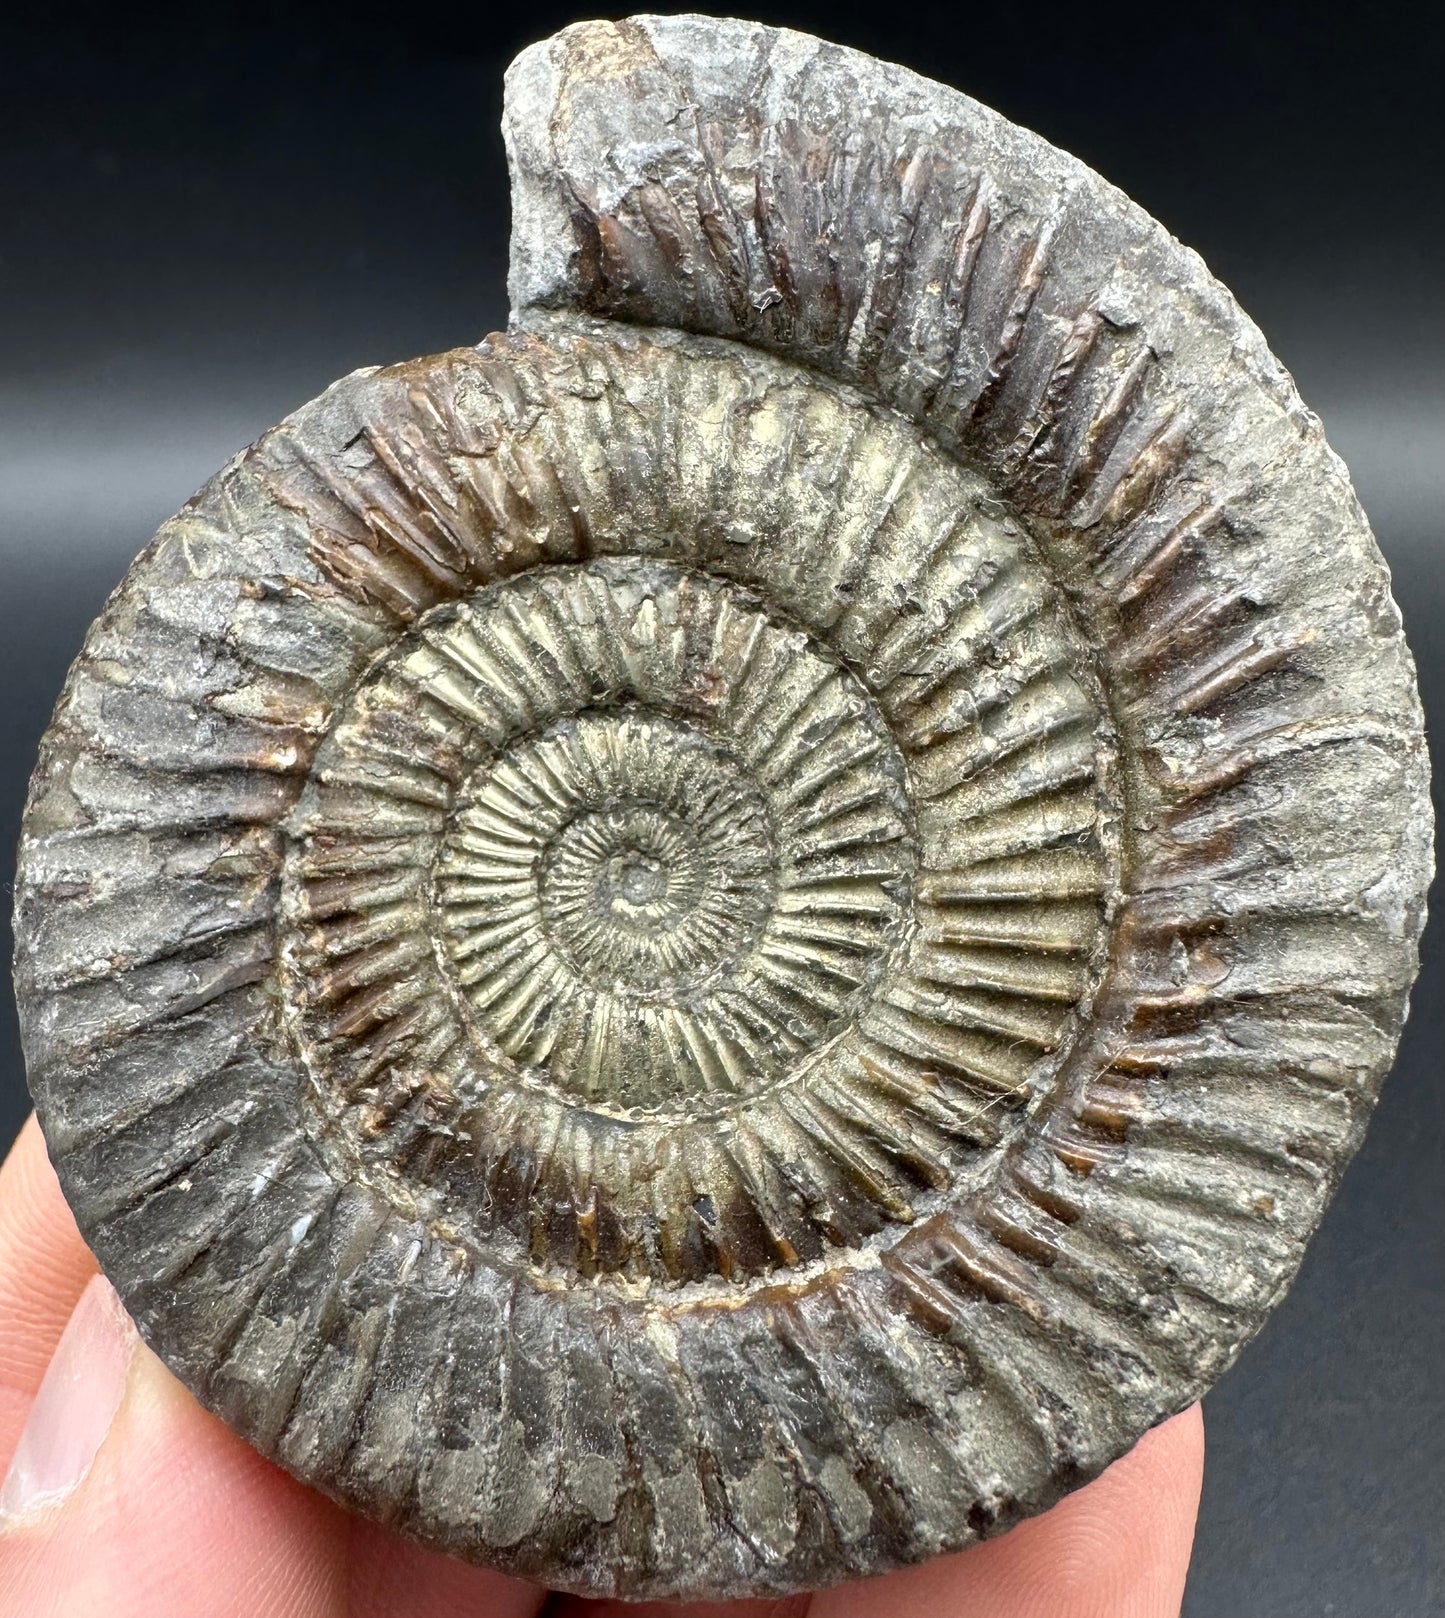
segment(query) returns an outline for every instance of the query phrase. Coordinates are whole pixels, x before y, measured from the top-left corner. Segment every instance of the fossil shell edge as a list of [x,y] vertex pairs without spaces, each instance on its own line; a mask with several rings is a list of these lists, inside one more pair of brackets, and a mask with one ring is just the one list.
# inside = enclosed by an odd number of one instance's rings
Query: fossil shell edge
[[1392,1058],[1416,961],[1431,843],[1420,707],[1386,572],[1343,470],[1262,339],[1196,257],[1079,163],[957,93],[836,46],[750,24],[684,16],[578,25],[524,53],[510,71],[505,126],[514,177],[513,329],[477,347],[349,376],[241,454],[156,536],[87,635],[43,744],[24,820],[16,909],[16,988],[36,1109],[76,1219],[150,1342],[205,1403],[295,1475],[430,1545],[565,1589],[638,1598],[787,1592],[926,1559],[1048,1506],[1214,1382],[1288,1286]]

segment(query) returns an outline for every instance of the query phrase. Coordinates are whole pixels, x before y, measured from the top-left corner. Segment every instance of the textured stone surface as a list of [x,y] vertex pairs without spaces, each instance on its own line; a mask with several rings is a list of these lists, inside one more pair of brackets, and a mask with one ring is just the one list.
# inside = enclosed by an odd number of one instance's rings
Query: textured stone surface
[[785,1591],[912,1562],[995,1531],[1086,1479],[1213,1382],[1288,1285],[1392,1056],[1415,963],[1431,837],[1418,700],[1386,574],[1343,470],[1259,335],[1195,257],[1083,166],[947,88],[803,36],[698,17],[580,25],[525,53],[509,74],[506,128],[514,168],[513,330],[474,348],[348,377],[243,453],[162,530],[90,631],[44,743],[26,815],[17,909],[17,980],[32,1090],[79,1223],[150,1341],[205,1402],[296,1475],[430,1543],[560,1587],[630,1596]]

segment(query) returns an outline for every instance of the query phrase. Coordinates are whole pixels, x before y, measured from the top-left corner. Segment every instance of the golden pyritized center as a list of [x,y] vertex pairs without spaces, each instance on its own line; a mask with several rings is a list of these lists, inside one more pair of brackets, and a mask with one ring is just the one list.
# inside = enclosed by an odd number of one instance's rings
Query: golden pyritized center
[[[485,763],[463,798],[438,871],[449,955],[472,1003],[505,1048],[526,1049],[526,1038],[497,1006],[507,981],[506,962],[527,958],[555,994],[616,994],[647,1004],[692,995],[726,974],[755,942],[772,909],[776,881],[775,830],[765,800],[740,763],[694,727],[651,710],[589,711]],[[556,1062],[554,1029],[536,1059]]]
[[[543,909],[549,936],[579,974],[599,985],[641,991],[714,973],[732,960],[766,911],[770,864],[765,825],[756,826],[756,852],[738,847],[720,868],[710,864],[697,832],[685,816],[654,803],[638,802],[583,815],[567,824],[544,852]],[[643,736],[651,734],[651,724],[642,725]]]
[[[374,921],[403,948],[418,926],[435,946],[451,1005],[467,1035],[466,1059],[449,1088],[475,1096],[500,1076],[617,1115],[756,1094],[841,1030],[872,994],[890,952],[904,941],[914,857],[903,763],[874,702],[841,662],[735,585],[634,557],[522,575],[464,601],[378,667],[353,698],[350,739],[421,757],[441,741],[464,766],[440,836],[389,843],[384,856],[397,874],[428,870],[421,910],[382,906]],[[391,814],[391,778],[372,786],[377,818]]]
[[[879,713],[853,676],[798,628],[778,621],[742,590],[701,574],[625,559],[521,578],[465,606],[433,642],[451,664],[489,672],[488,701],[526,710],[524,735],[488,750],[462,787],[434,874],[435,908],[446,959],[480,1038],[480,1059],[493,1050],[569,1095],[607,1109],[647,1109],[696,1097],[745,1095],[787,1070],[834,1032],[871,989],[889,950],[901,937],[913,857],[902,764]],[[496,684],[504,645],[508,687]]]

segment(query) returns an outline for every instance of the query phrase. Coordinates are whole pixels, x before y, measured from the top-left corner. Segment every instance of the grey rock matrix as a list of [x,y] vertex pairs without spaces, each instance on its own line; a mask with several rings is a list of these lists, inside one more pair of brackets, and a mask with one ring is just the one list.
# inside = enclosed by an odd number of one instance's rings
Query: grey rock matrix
[[1392,1058],[1415,966],[1431,840],[1420,710],[1387,575],[1343,468],[1255,329],[1193,254],[1082,165],[953,91],[819,40],[736,22],[681,16],[579,25],[526,52],[510,70],[505,124],[515,185],[511,330],[470,349],[351,375],[240,454],[155,536],[88,634],[43,745],[26,814],[17,907],[17,981],[32,1088],[55,1163],[83,1230],[149,1341],[206,1404],[298,1477],[436,1547],[565,1589],[639,1597],[787,1592],[917,1561],[1000,1530],[1088,1479],[1213,1382],[1287,1288]]

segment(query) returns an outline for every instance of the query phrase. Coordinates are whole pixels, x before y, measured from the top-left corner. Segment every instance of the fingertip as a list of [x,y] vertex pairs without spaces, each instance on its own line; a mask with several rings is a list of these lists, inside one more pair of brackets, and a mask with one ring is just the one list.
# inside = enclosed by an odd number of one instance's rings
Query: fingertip
[[[70,1316],[97,1267],[78,1230],[49,1159],[40,1126],[32,1113],[0,1166],[0,1385],[28,1399],[36,1393]],[[0,1429],[0,1465],[8,1457],[14,1436]]]
[[84,1479],[113,1422],[125,1389],[129,1364],[138,1339],[110,1284],[98,1274],[89,1281],[69,1320],[31,1406],[0,1489],[0,1530],[26,1521],[68,1497]]
[[341,1618],[344,1611],[345,1514],[266,1462],[199,1405],[145,1345],[134,1339],[118,1409],[88,1468],[69,1492],[13,1522],[0,1536],[0,1582],[13,1611],[50,1611],[59,1593],[67,1612],[104,1612],[108,1618],[149,1618],[161,1611],[204,1611],[208,1618]]

